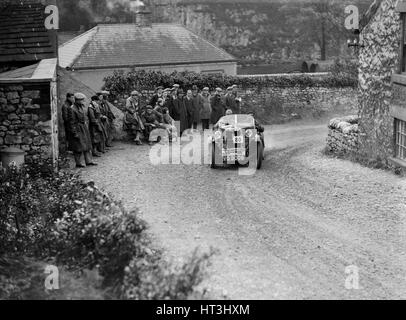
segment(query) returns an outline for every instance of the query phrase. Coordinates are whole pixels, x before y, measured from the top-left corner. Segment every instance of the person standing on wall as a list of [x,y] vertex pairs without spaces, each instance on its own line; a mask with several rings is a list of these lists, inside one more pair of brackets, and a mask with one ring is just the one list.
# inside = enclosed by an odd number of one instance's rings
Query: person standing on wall
[[[91,155],[92,145],[85,108],[85,102],[86,96],[81,93],[74,94],[75,102],[69,110],[68,121],[69,126],[70,142],[70,146],[74,154],[75,163],[77,168],[83,168],[87,166],[96,166],[97,164],[93,162]],[[84,155],[85,165],[82,164],[81,160],[82,154]]]
[[64,126],[65,133],[66,149],[71,151],[69,144],[69,135],[70,137],[69,128],[69,123],[68,121],[69,111],[75,101],[74,96],[74,94],[70,92],[66,94],[66,99],[61,109],[62,113],[62,118]]
[[211,99],[210,90],[208,87],[204,87],[202,91],[201,98],[202,96],[202,108],[200,112],[200,119],[201,117],[203,131],[209,129],[212,110],[211,105]]

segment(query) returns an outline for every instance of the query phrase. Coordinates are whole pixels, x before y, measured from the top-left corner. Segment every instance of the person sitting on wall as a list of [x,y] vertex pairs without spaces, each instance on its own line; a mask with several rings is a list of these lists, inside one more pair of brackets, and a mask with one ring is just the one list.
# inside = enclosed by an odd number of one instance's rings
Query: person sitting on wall
[[134,140],[137,145],[142,145],[140,138],[142,133],[145,131],[145,127],[141,118],[140,111],[141,113],[141,107],[139,99],[139,94],[137,91],[133,91],[130,96],[126,101],[126,108],[123,123],[123,129],[128,132],[136,138]]
[[166,128],[163,123],[162,115],[156,111],[154,110],[152,106],[148,105],[142,116],[142,120],[144,124],[145,128],[146,137],[148,137],[148,142],[151,146],[152,144],[151,137],[151,133],[156,129],[166,129]]
[[176,126],[175,121],[170,115],[168,108],[164,107],[163,106],[162,112],[163,110],[163,124],[167,130],[168,132],[169,138],[169,142],[171,142],[175,139],[176,141],[177,134],[177,130]]

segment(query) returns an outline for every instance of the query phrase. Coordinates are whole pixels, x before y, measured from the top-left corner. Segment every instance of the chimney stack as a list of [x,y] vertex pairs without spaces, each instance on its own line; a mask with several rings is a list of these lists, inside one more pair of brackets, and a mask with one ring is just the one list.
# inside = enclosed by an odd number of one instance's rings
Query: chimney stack
[[152,12],[145,6],[139,6],[136,12],[136,23],[141,27],[151,27],[152,23]]
[[149,6],[144,2],[140,0],[131,0],[130,5],[131,10],[134,14],[133,15],[133,22],[142,27],[150,27],[152,23],[152,13],[149,9]]

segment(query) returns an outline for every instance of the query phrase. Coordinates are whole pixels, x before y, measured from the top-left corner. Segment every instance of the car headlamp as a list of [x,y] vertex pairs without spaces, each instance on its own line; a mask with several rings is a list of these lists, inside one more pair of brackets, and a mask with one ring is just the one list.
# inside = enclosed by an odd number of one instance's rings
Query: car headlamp
[[250,129],[249,129],[245,131],[245,135],[247,138],[251,138],[253,135],[253,131]]
[[214,135],[215,140],[218,140],[222,138],[222,134],[221,131],[216,131]]

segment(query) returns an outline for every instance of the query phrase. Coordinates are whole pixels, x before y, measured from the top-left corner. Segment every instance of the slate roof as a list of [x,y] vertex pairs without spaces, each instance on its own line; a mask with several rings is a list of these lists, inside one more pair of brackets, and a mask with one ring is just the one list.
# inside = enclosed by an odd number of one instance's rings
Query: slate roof
[[38,1],[32,0],[26,0],[22,1],[9,1],[0,9],[0,62],[27,61],[38,61],[42,59],[46,59],[55,57],[55,49],[49,36],[49,32],[45,28],[44,24],[45,18],[45,6]]
[[153,24],[148,27],[142,27],[135,24],[107,24],[99,25],[85,33],[62,45],[59,50],[60,67],[77,69],[91,69],[162,65],[195,64],[213,62],[237,61],[236,58],[182,26],[174,24]]
[[55,80],[56,78],[57,58],[52,58],[50,59],[44,59],[37,63],[32,65],[5,72],[0,74],[0,82],[9,82],[32,81],[34,82],[44,80]]

